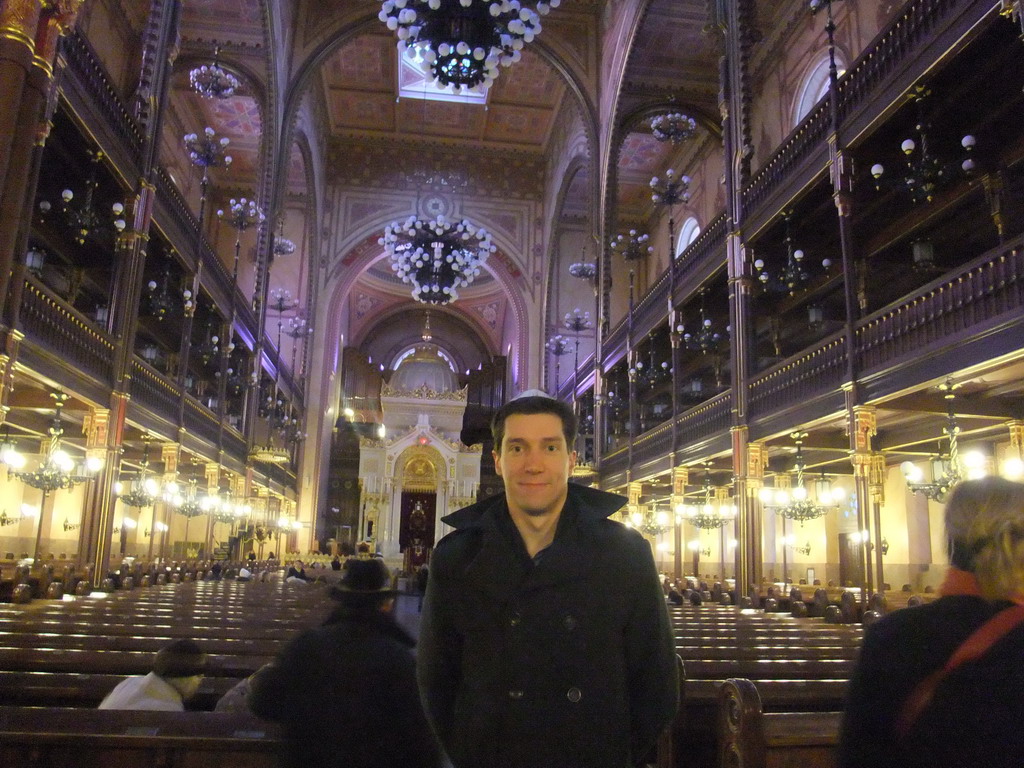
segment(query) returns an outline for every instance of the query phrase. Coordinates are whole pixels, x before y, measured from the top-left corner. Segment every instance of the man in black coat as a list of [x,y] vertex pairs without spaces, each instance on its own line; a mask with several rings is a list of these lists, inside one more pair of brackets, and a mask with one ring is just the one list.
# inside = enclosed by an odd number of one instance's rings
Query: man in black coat
[[456,530],[441,540],[433,554],[423,614],[417,671],[426,714],[456,768],[626,768],[641,762],[675,714],[678,688],[673,638],[651,548],[639,533],[607,518],[624,506],[623,497],[567,483],[575,460],[576,419],[570,407],[543,394],[528,393],[500,408],[492,425],[495,467],[505,484],[505,494],[464,508],[443,519]]
[[314,766],[321,768],[439,768],[441,753],[426,721],[417,695],[413,658],[410,650],[415,641],[393,620],[392,611],[395,596],[385,564],[378,560],[352,560],[334,595],[341,603],[321,627],[302,633],[286,647],[274,664],[253,676],[248,707],[259,717],[283,723],[286,744],[281,763],[287,768]]

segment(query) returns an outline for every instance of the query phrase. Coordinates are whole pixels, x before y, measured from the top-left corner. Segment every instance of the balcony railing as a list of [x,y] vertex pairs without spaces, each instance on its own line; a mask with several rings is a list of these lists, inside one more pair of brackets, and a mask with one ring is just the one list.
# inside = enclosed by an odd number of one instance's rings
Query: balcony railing
[[26,278],[20,307],[19,328],[25,335],[27,341],[38,346],[69,364],[88,374],[98,381],[109,385],[112,377],[112,365],[114,344],[90,325],[79,313],[31,279]]
[[141,361],[133,360],[130,390],[132,402],[173,424],[177,424],[181,393],[178,386]]
[[750,415],[754,417],[786,408],[833,391],[843,383],[846,371],[847,356],[844,336],[841,332],[827,338],[814,347],[777,365],[754,378],[750,386],[749,399]]
[[106,122],[123,142],[136,160],[140,156],[143,139],[141,131],[132,116],[111,84],[103,67],[87,40],[77,30],[61,38],[61,48],[69,67],[84,87],[95,106],[102,112]]
[[677,441],[679,446],[701,442],[728,431],[732,425],[731,409],[732,405],[732,395],[730,391],[726,391],[681,414],[676,420]]
[[885,366],[906,357],[924,355],[936,343],[948,344],[952,340],[961,339],[980,328],[998,323],[1009,317],[1018,318],[1024,310],[1024,238],[1018,238],[974,259],[959,270],[930,283],[917,292],[861,321],[856,332],[859,370],[866,372]]
[[214,444],[218,443],[220,435],[220,428],[219,417],[189,396],[185,396],[184,425],[186,430]]
[[[970,0],[911,0],[847,70],[838,82],[839,95],[838,116],[841,125],[860,107],[870,100],[879,88],[890,82],[907,61],[915,58],[919,49],[934,39],[937,27],[976,4],[979,14],[987,12],[992,6]],[[823,141],[831,128],[828,97],[821,100],[783,142],[766,163],[753,177],[743,191],[744,210],[748,216],[777,188],[793,180],[793,170],[817,151],[821,153],[822,169],[827,158],[823,151]]]

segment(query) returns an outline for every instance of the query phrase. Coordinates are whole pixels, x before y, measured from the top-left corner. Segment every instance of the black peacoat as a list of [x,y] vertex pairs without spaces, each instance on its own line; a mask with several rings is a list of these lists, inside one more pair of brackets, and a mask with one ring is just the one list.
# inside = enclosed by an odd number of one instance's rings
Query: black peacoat
[[443,519],[457,529],[442,539],[432,557],[421,628],[417,671],[425,712],[456,768],[627,768],[643,759],[676,712],[678,687],[673,638],[651,548],[639,533],[607,518],[626,502],[623,497],[572,484],[553,544],[533,563],[510,519],[503,495],[472,505]]

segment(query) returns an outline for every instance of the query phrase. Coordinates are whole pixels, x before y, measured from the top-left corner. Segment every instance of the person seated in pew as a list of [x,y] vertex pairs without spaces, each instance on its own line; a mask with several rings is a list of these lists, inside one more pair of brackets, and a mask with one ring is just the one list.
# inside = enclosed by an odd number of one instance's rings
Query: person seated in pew
[[251,691],[253,682],[257,676],[269,669],[273,665],[268,663],[249,676],[241,680],[234,685],[219,698],[214,708],[214,712],[224,713],[249,712],[248,698]]
[[155,656],[152,671],[146,675],[131,676],[119,683],[99,704],[99,709],[173,711],[184,711],[186,701],[196,694],[203,677],[206,661],[206,655],[197,643],[187,638],[175,641],[161,649]]
[[841,768],[1020,768],[1024,763],[1024,546],[1024,484],[992,477],[960,483],[946,502],[945,527],[951,563],[938,600],[926,605],[896,611],[867,628],[861,653],[851,681],[840,740],[839,763]]
[[285,579],[286,583],[293,583],[300,582],[304,583],[309,581],[304,567],[304,563],[300,560],[295,560],[288,569]]
[[386,566],[380,560],[350,560],[344,577],[330,594],[340,603],[321,627],[302,633],[281,652],[274,664],[256,674],[250,684],[249,709],[259,717],[282,723],[285,739],[281,763],[286,768],[440,768],[440,750],[429,727],[418,696],[411,650],[415,642],[393,617],[395,595]]

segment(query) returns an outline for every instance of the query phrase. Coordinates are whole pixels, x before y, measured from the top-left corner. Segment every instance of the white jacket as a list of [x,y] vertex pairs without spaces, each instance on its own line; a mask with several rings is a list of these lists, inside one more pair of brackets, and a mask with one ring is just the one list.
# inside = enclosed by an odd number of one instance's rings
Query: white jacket
[[179,692],[162,678],[152,672],[144,676],[136,676],[128,677],[116,686],[100,703],[99,709],[143,710],[164,711],[184,711],[184,705]]

